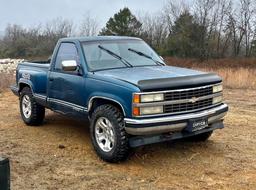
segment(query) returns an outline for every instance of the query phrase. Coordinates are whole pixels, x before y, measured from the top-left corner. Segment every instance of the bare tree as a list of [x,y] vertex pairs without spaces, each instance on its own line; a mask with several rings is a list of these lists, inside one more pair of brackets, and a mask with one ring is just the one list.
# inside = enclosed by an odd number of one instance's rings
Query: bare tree
[[60,18],[56,18],[46,23],[45,28],[45,33],[50,36],[66,37],[71,36],[73,29],[73,25],[72,21],[66,19]]
[[151,14],[153,15],[147,14],[140,16],[139,20],[143,23],[142,26],[142,31],[143,29],[142,35],[141,37],[145,40],[152,46],[156,49],[159,50],[160,50],[165,47],[164,46],[166,42],[166,40],[168,36],[168,27],[165,16],[161,13],[156,13],[158,14]]
[[88,14],[85,14],[82,21],[80,26],[79,35],[84,36],[94,36],[98,34],[99,30],[99,25],[96,18],[91,17],[90,13],[86,13]]
[[244,32],[245,53],[245,56],[248,57],[250,56],[251,42],[254,37],[255,28],[253,24],[253,19],[255,19],[255,11],[253,5],[253,1],[251,0],[240,0],[241,6],[241,12],[242,24]]
[[173,27],[174,23],[182,13],[186,11],[190,11],[189,4],[182,0],[180,1],[174,1],[170,0],[164,5],[163,10],[163,14],[165,17],[165,19],[164,19],[168,27],[170,34],[171,32],[171,28]]
[[[216,51],[217,57],[223,57],[225,52],[227,48],[227,44],[229,41],[229,35],[224,34],[226,33],[225,25],[227,24],[228,16],[228,12],[231,8],[231,0],[218,0],[217,3],[215,14],[217,18],[216,21],[216,29],[215,29],[217,36],[217,40]],[[222,46],[222,50],[221,48]]]
[[200,26],[201,24],[201,39],[199,44],[200,44],[201,57],[202,59],[207,58],[210,56],[209,46],[209,42],[211,38],[214,31],[214,26],[216,26],[216,24],[217,16],[215,7],[217,2],[215,1],[217,0],[197,0],[194,7],[194,16],[197,21]]
[[255,21],[255,5],[253,5],[254,1],[250,0],[240,0],[239,3],[234,10],[229,12],[229,21],[228,25],[230,30],[232,34],[232,39],[234,56],[250,56],[251,48],[251,44],[253,40],[254,38],[255,40],[255,24],[253,24]]

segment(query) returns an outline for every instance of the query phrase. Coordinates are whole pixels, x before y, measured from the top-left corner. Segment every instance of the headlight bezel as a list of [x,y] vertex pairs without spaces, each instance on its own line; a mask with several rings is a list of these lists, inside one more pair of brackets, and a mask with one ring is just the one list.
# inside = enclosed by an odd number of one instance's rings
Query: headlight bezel
[[164,110],[163,106],[152,106],[150,107],[140,107],[139,110],[141,116],[147,115],[160,114],[164,112]]
[[221,84],[217,84],[219,85],[214,85],[212,88],[213,93],[218,93],[223,91],[223,85]]
[[159,102],[164,101],[164,94],[162,93],[158,93],[154,94],[141,94],[140,97],[140,103],[146,103],[155,102]]
[[133,114],[135,117],[142,116],[152,115],[156,114],[160,114],[164,113],[164,106],[150,106],[140,107],[139,104],[144,104],[149,103],[160,102],[164,101],[164,93],[144,93],[146,94],[140,93],[134,93],[133,96],[133,101],[132,110]]
[[223,96],[221,95],[219,96],[213,97],[212,100],[212,104],[214,105],[222,102],[223,100]]

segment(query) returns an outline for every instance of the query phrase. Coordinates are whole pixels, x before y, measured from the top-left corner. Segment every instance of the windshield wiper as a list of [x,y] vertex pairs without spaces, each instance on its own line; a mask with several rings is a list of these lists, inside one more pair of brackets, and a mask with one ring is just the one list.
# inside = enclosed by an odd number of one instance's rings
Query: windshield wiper
[[103,50],[114,57],[121,61],[122,63],[128,67],[133,67],[133,65],[131,64],[126,60],[120,56],[108,49],[100,45],[97,46],[102,50]]
[[165,66],[165,64],[161,62],[156,60],[152,57],[142,52],[138,51],[134,49],[129,48],[128,50],[135,53],[139,55],[147,58],[152,60],[153,61],[158,65]]

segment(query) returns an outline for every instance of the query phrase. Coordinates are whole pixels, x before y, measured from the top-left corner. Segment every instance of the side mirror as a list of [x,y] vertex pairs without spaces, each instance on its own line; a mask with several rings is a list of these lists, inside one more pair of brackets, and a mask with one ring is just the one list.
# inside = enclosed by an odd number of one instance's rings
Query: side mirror
[[76,71],[76,70],[78,66],[77,62],[74,60],[65,60],[63,61],[62,62],[62,69],[65,71]]

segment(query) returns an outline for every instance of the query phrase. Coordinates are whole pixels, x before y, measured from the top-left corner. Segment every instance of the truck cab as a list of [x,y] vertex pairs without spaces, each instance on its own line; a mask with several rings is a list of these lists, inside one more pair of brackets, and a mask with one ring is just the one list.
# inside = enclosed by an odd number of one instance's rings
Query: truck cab
[[49,63],[41,62],[25,62],[18,65],[16,73],[16,84],[11,87],[12,91],[20,98],[20,110],[23,121],[30,126],[40,125],[45,117],[45,108],[69,116],[80,119],[90,119],[90,133],[93,146],[97,154],[104,160],[110,162],[118,162],[127,158],[131,148],[149,144],[183,138],[188,138],[196,140],[207,140],[215,129],[223,128],[223,119],[228,110],[228,106],[222,101],[222,79],[215,74],[176,67],[166,65],[161,57],[141,39],[132,37],[104,36],[97,37],[65,38],[59,40]]

